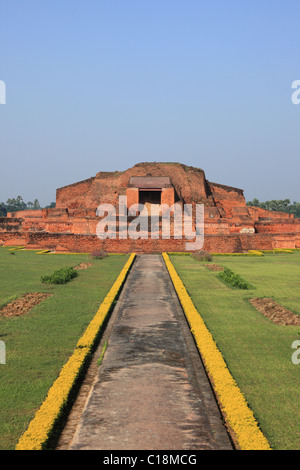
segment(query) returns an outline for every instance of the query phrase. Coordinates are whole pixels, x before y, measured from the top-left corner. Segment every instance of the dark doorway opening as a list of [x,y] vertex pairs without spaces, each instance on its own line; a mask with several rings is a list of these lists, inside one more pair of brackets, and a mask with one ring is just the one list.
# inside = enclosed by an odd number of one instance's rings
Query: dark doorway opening
[[139,192],[139,203],[144,205],[149,204],[161,204],[161,189],[150,189],[152,190],[147,189],[143,190],[144,189],[140,189]]

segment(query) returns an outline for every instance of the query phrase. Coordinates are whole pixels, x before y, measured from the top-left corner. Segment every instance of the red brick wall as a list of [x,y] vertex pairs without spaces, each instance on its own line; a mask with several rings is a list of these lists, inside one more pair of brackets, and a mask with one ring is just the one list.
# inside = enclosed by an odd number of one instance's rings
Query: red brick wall
[[127,207],[129,208],[134,204],[138,204],[139,202],[139,189],[137,188],[127,188],[126,192],[127,200]]
[[1,232],[0,235],[0,245],[11,246],[24,246],[26,245],[28,240],[28,236],[22,232],[21,232],[16,231],[11,233],[7,232]]
[[264,233],[268,232],[277,233],[288,233],[293,232],[300,233],[300,220],[298,223],[298,219],[275,219],[274,221],[266,222],[259,222],[255,224],[256,231],[259,233],[263,232]]
[[37,217],[39,218],[48,216],[47,215],[47,209],[41,209],[37,210],[28,210],[12,212],[8,212],[7,214],[7,218],[16,218],[33,217],[33,218]]
[[21,218],[0,218],[0,232],[2,237],[2,233],[22,230],[22,225],[23,219]]
[[[160,239],[156,240],[133,240],[129,239],[123,240],[99,240],[96,235],[81,235],[61,233],[52,234],[46,233],[35,233],[33,232],[28,234],[27,241],[27,248],[53,249],[59,251],[84,252],[92,252],[99,249],[103,249],[109,252],[123,253],[132,252],[141,252],[186,251],[186,240],[164,240]],[[228,235],[206,235],[203,249],[211,252],[230,253],[247,251],[252,249],[271,249],[279,247],[288,248],[300,247],[300,236],[296,239],[293,234],[283,236],[279,235],[265,234],[243,235],[245,234],[232,234]],[[22,237],[22,233],[5,233],[0,235],[0,240],[6,244],[13,240],[19,240],[21,244],[25,244],[26,238]]]
[[161,204],[166,204],[170,206],[171,206],[174,204],[175,200],[174,192],[174,188],[170,187],[171,188],[162,188],[161,199]]
[[247,206],[249,211],[249,212],[254,219],[257,220],[260,218],[269,218],[271,217],[272,219],[276,218],[293,219],[295,215],[281,212],[264,210],[264,209],[251,206]]
[[56,194],[56,208],[64,208],[66,207],[75,208],[83,206],[86,206],[86,195],[91,187],[94,178],[89,178],[91,179],[86,180],[57,189]]
[[242,190],[237,189],[215,184],[216,183],[209,183],[212,194],[217,206],[222,207],[225,211],[227,217],[232,215],[233,209],[237,207],[241,208],[246,206],[246,202]]

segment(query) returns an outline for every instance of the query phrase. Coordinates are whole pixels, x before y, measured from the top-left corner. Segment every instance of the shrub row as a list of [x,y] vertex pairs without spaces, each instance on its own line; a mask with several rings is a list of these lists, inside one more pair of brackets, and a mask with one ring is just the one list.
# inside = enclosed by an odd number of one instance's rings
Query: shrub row
[[55,271],[53,274],[44,276],[41,277],[41,281],[42,283],[55,284],[65,284],[78,275],[77,271],[72,267],[66,267]]
[[227,285],[234,288],[243,289],[248,289],[252,287],[249,283],[242,278],[239,274],[235,273],[231,270],[228,268],[224,268],[224,271],[221,272],[216,276]]
[[271,250],[262,250],[261,249],[262,253],[267,254],[278,254],[282,253],[293,254],[295,250],[289,249],[275,249]]
[[171,255],[185,256],[189,256],[192,254],[189,252],[169,252],[166,254]]
[[243,256],[247,257],[250,256],[263,256],[263,253],[260,251],[252,250],[246,253],[212,253],[213,256],[238,256],[236,257]]

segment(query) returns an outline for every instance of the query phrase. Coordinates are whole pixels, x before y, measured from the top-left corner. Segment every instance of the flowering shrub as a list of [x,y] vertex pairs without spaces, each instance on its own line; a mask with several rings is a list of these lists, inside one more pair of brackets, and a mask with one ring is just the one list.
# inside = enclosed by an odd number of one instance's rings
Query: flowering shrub
[[247,256],[264,256],[263,252],[259,250],[249,250],[247,254],[249,255]]
[[224,360],[222,355],[218,349],[212,336],[194,305],[167,254],[163,253],[165,262],[179,299],[190,326],[193,335],[202,358],[216,395],[224,418],[234,440],[238,448],[242,450],[271,450],[270,446],[267,440],[259,428],[252,411],[248,406],[246,400],[229,371]]

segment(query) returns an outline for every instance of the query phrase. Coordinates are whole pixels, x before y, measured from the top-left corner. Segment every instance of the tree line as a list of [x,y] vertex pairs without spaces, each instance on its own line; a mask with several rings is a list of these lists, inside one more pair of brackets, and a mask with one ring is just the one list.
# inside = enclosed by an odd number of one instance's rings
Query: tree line
[[300,218],[300,203],[295,201],[296,202],[290,203],[292,202],[288,199],[280,200],[273,200],[264,202],[260,202],[256,197],[252,201],[248,201],[247,204],[249,206],[259,207],[263,209],[274,211],[284,212],[285,213],[294,214],[295,217]]
[[[33,210],[42,209],[38,200],[39,199],[34,199],[34,201],[29,201],[26,203],[21,196],[17,196],[16,198],[10,198],[5,202],[7,203],[1,202],[0,205],[0,217],[6,217],[8,211],[9,212],[13,212],[25,210]],[[55,202],[52,202],[47,206],[44,208],[51,208],[55,207]]]
[[[274,211],[285,212],[285,213],[294,214],[295,217],[300,218],[300,202],[295,202],[291,203],[290,199],[278,200],[273,200],[269,201],[261,202],[256,197],[252,201],[247,201],[247,206],[259,207],[263,209]],[[16,198],[7,199],[6,203],[0,202],[0,217],[6,217],[7,212],[13,212],[25,210],[34,210],[42,208],[37,198],[33,202],[29,201],[26,204],[21,196],[17,196]],[[55,208],[55,202],[51,202],[50,204],[43,208]]]

